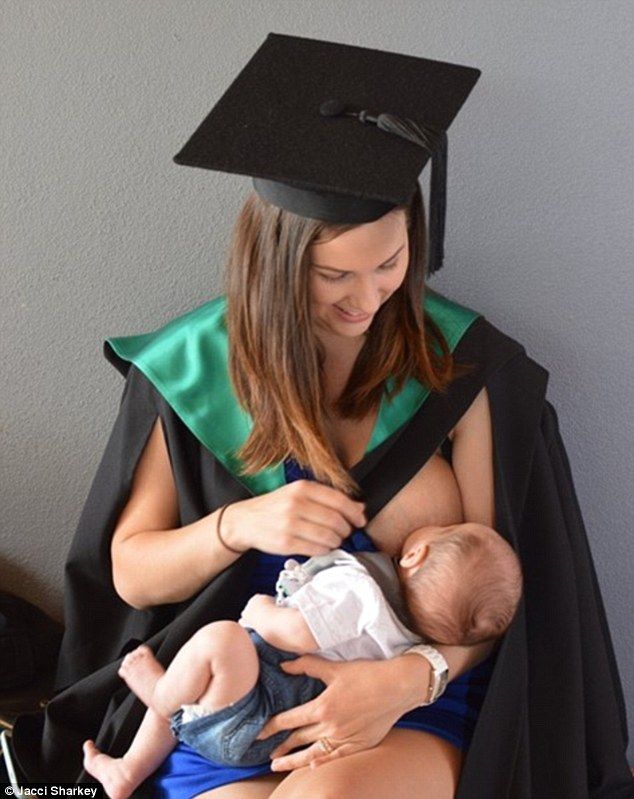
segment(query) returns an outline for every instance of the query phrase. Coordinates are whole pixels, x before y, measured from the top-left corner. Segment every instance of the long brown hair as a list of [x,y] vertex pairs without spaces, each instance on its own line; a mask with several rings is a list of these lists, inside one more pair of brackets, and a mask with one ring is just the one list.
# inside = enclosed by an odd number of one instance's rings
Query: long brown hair
[[[228,264],[228,301],[229,369],[237,398],[253,419],[253,430],[238,454],[247,475],[291,457],[312,471],[317,479],[354,494],[359,488],[341,462],[326,434],[325,421],[328,415],[322,383],[323,354],[311,325],[309,287],[310,247],[314,242],[332,239],[355,225],[331,225],[295,215],[269,204],[253,193],[246,201],[237,219]],[[363,419],[379,404],[388,376],[394,379],[393,395],[399,391],[407,379],[414,377],[434,391],[443,391],[456,374],[452,356],[439,328],[422,310],[424,286],[426,238],[425,217],[421,192],[418,187],[409,205],[403,208],[408,221],[409,265],[402,286],[379,308],[345,387],[333,411],[343,418]]]

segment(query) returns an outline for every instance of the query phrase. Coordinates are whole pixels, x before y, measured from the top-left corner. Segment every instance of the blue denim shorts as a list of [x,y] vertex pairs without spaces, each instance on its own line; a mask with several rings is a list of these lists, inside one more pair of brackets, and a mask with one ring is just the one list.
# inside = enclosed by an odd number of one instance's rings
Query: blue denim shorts
[[227,766],[250,766],[267,763],[273,750],[291,734],[289,730],[281,731],[260,742],[255,739],[270,717],[278,713],[309,701],[324,690],[325,685],[322,681],[303,675],[288,675],[280,667],[281,662],[296,659],[298,655],[278,649],[265,641],[255,630],[248,628],[248,632],[256,648],[259,660],[259,675],[256,683],[250,691],[233,704],[202,717],[182,723],[183,710],[179,709],[171,718],[170,727],[176,738],[185,743],[206,759]]

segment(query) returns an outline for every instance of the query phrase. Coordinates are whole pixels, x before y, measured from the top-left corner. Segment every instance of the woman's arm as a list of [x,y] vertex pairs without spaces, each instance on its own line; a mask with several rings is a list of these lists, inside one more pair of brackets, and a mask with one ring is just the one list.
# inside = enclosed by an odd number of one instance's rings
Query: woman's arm
[[452,441],[452,466],[460,491],[465,522],[476,522],[495,528],[494,474],[493,469],[493,441],[489,402],[486,388],[483,387],[454,429]]
[[216,531],[219,509],[186,526],[175,527],[179,520],[178,497],[161,423],[158,418],[135,470],[131,493],[116,526],[111,544],[113,581],[115,589],[124,601],[139,609],[187,600],[239,557],[240,553],[254,547],[275,554],[321,555],[339,547],[353,527],[363,526],[366,521],[362,504],[353,500],[337,489],[311,481],[299,480],[266,494],[231,504],[222,518],[222,537],[235,552],[222,545]]
[[[495,510],[492,427],[487,389],[483,387],[468,409],[463,415],[453,431],[452,444],[452,466],[460,492],[465,522],[475,522],[495,528]],[[494,642],[467,647],[447,646],[436,646],[448,662],[450,681],[479,663],[489,655],[495,646]]]
[[135,608],[142,609],[156,605],[178,602],[190,597],[238,557],[222,546],[214,533],[218,510],[187,526],[176,527],[179,517],[178,498],[160,418],[158,417],[136,468],[130,496],[118,521],[111,543],[111,551],[114,587],[120,597]]
[[[483,388],[450,434],[452,441],[452,467],[459,490],[464,521],[477,522],[491,527],[495,527],[495,511],[492,428],[487,391]],[[466,647],[435,645],[447,660],[450,681],[459,676],[486,658],[496,646],[494,642]],[[406,676],[416,669],[411,665],[405,672]],[[419,654],[401,657],[424,659]],[[424,668],[428,671],[428,666],[419,665],[419,669]],[[412,697],[417,693],[413,687]]]

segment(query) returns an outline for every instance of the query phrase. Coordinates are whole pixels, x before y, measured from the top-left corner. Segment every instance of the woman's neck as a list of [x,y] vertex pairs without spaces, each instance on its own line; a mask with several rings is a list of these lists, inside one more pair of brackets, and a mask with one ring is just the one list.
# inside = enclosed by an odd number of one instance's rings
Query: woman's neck
[[335,334],[325,330],[320,330],[315,333],[324,354],[326,364],[334,364],[347,363],[351,365],[354,363],[366,340],[368,334],[364,334],[356,337],[347,337]]
[[357,338],[347,338],[332,335],[328,338],[320,333],[319,338],[324,354],[324,361],[323,370],[325,394],[328,405],[334,404],[341,394],[347,383],[357,358],[365,342],[365,335]]

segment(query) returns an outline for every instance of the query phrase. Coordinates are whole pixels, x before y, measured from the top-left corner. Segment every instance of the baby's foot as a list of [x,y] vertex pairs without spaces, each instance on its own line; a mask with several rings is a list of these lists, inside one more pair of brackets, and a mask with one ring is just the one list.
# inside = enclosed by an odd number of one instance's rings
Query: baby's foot
[[165,670],[156,659],[152,651],[148,646],[143,644],[125,656],[118,672],[133,692],[149,707],[151,703],[155,686],[159,678],[164,674]]
[[123,759],[116,759],[102,753],[91,740],[86,740],[83,745],[84,756],[83,765],[84,769],[101,783],[109,799],[126,799],[133,793],[139,782],[134,779]]

